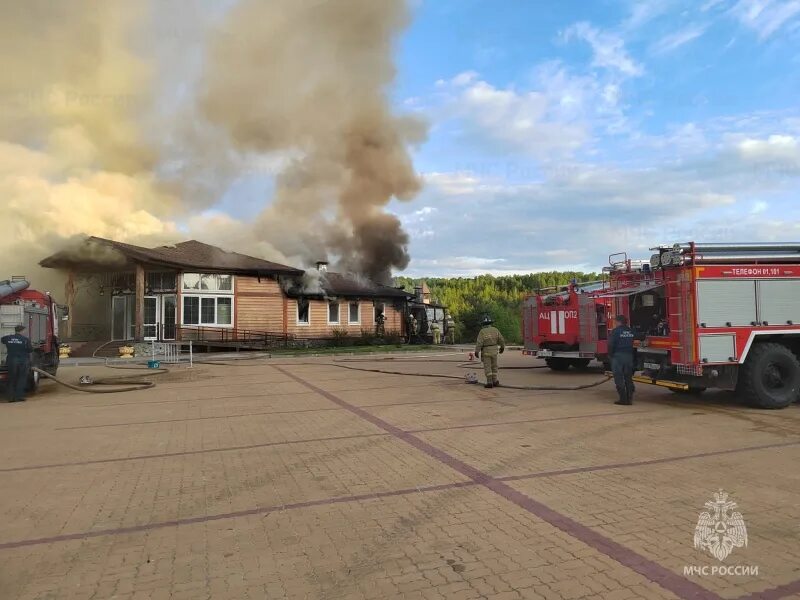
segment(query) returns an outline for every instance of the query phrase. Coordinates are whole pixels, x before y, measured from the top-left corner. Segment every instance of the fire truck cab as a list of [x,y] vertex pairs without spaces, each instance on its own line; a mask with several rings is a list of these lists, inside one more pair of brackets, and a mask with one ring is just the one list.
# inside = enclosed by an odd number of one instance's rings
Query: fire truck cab
[[[653,299],[646,302],[629,301],[627,305],[632,325],[642,331],[647,327],[647,311],[666,315],[664,322],[641,336],[637,350],[637,364],[643,375],[636,380],[665,386],[683,393],[699,393],[709,388],[736,390],[747,403],[758,408],[784,408],[800,398],[800,243],[707,244],[690,242],[656,247],[650,261],[654,284]],[[618,307],[623,314],[627,304],[617,299]]]
[[[29,282],[19,276],[10,280],[0,281],[0,337],[14,333],[14,326],[23,325],[27,328],[24,334],[30,339],[34,350],[31,359],[31,365],[55,376],[59,363],[58,322],[59,308],[49,293],[29,289]],[[6,356],[6,346],[0,343],[0,393],[4,393],[7,379]],[[32,392],[39,388],[40,374],[31,369],[28,381],[28,390]]]

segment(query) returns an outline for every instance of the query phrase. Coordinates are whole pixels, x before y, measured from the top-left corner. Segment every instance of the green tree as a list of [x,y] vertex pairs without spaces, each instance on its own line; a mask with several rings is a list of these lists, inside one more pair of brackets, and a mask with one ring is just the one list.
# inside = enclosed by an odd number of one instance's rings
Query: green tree
[[[513,275],[496,277],[491,275],[481,275],[474,278],[429,278],[425,279],[434,301],[447,307],[456,322],[457,328],[457,340],[461,342],[470,342],[474,340],[480,327],[480,321],[484,314],[488,314],[494,319],[496,327],[502,332],[508,343],[520,343],[522,339],[522,300],[526,294],[534,293],[544,288],[567,286],[571,281],[586,282],[600,279],[600,275],[593,273],[551,271],[521,275]],[[413,293],[415,285],[419,285],[422,280],[416,280],[406,277],[397,277],[395,285]]]

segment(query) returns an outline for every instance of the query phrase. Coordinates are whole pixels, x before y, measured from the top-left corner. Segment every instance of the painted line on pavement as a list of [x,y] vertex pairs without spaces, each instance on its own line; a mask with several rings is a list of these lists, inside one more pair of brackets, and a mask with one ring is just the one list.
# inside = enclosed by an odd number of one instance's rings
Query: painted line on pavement
[[403,430],[355,405],[349,403],[282,368],[275,366],[277,370],[318,393],[332,402],[391,434],[392,435],[490,490],[521,508],[641,575],[654,583],[684,599],[698,600],[702,599],[721,600],[720,596],[687,579],[667,568],[629,549],[598,532],[570,518],[527,496],[505,483],[460,460],[441,449]]
[[474,481],[452,483],[390,491],[346,496],[249,509],[240,511],[165,521],[127,527],[92,531],[16,541],[12,542],[0,543],[0,550],[10,549],[105,536],[139,533],[162,528],[203,523],[234,518],[257,515],[265,515],[276,512],[343,503],[363,501],[428,492],[432,492],[474,486]]

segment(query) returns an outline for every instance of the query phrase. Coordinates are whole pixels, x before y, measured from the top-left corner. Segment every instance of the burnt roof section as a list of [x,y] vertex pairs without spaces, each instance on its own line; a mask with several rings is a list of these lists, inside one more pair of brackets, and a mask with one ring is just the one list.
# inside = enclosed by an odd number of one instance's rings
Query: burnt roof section
[[[74,268],[78,270],[109,270],[118,269],[138,263],[181,270],[195,270],[203,272],[215,272],[249,274],[302,275],[303,271],[292,267],[233,252],[229,252],[217,247],[194,240],[185,241],[174,245],[146,248],[93,236],[87,239],[79,249],[59,252],[41,261],[40,265],[47,268]],[[98,248],[107,250],[98,252]]]
[[383,285],[358,277],[332,272],[326,272],[320,276],[319,281],[322,293],[316,291],[310,292],[303,289],[302,282],[298,281],[286,291],[287,295],[291,297],[318,297],[385,298],[410,299],[413,295],[401,289]]

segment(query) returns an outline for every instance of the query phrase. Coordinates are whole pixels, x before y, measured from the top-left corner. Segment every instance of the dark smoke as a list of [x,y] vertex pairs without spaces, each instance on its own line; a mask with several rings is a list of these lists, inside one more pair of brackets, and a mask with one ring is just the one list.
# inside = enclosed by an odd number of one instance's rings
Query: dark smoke
[[278,178],[275,198],[258,220],[256,235],[288,256],[301,256],[309,265],[332,254],[339,267],[388,282],[392,268],[403,269],[408,265],[408,237],[397,218],[384,211],[391,199],[411,200],[420,188],[407,147],[424,139],[425,127],[417,120],[392,114],[387,91],[395,76],[392,54],[393,41],[409,20],[405,0],[339,0],[333,3],[316,0],[243,0],[230,12],[224,34],[214,39],[203,86],[201,109],[209,119],[225,131],[234,146],[241,151],[293,156]]

